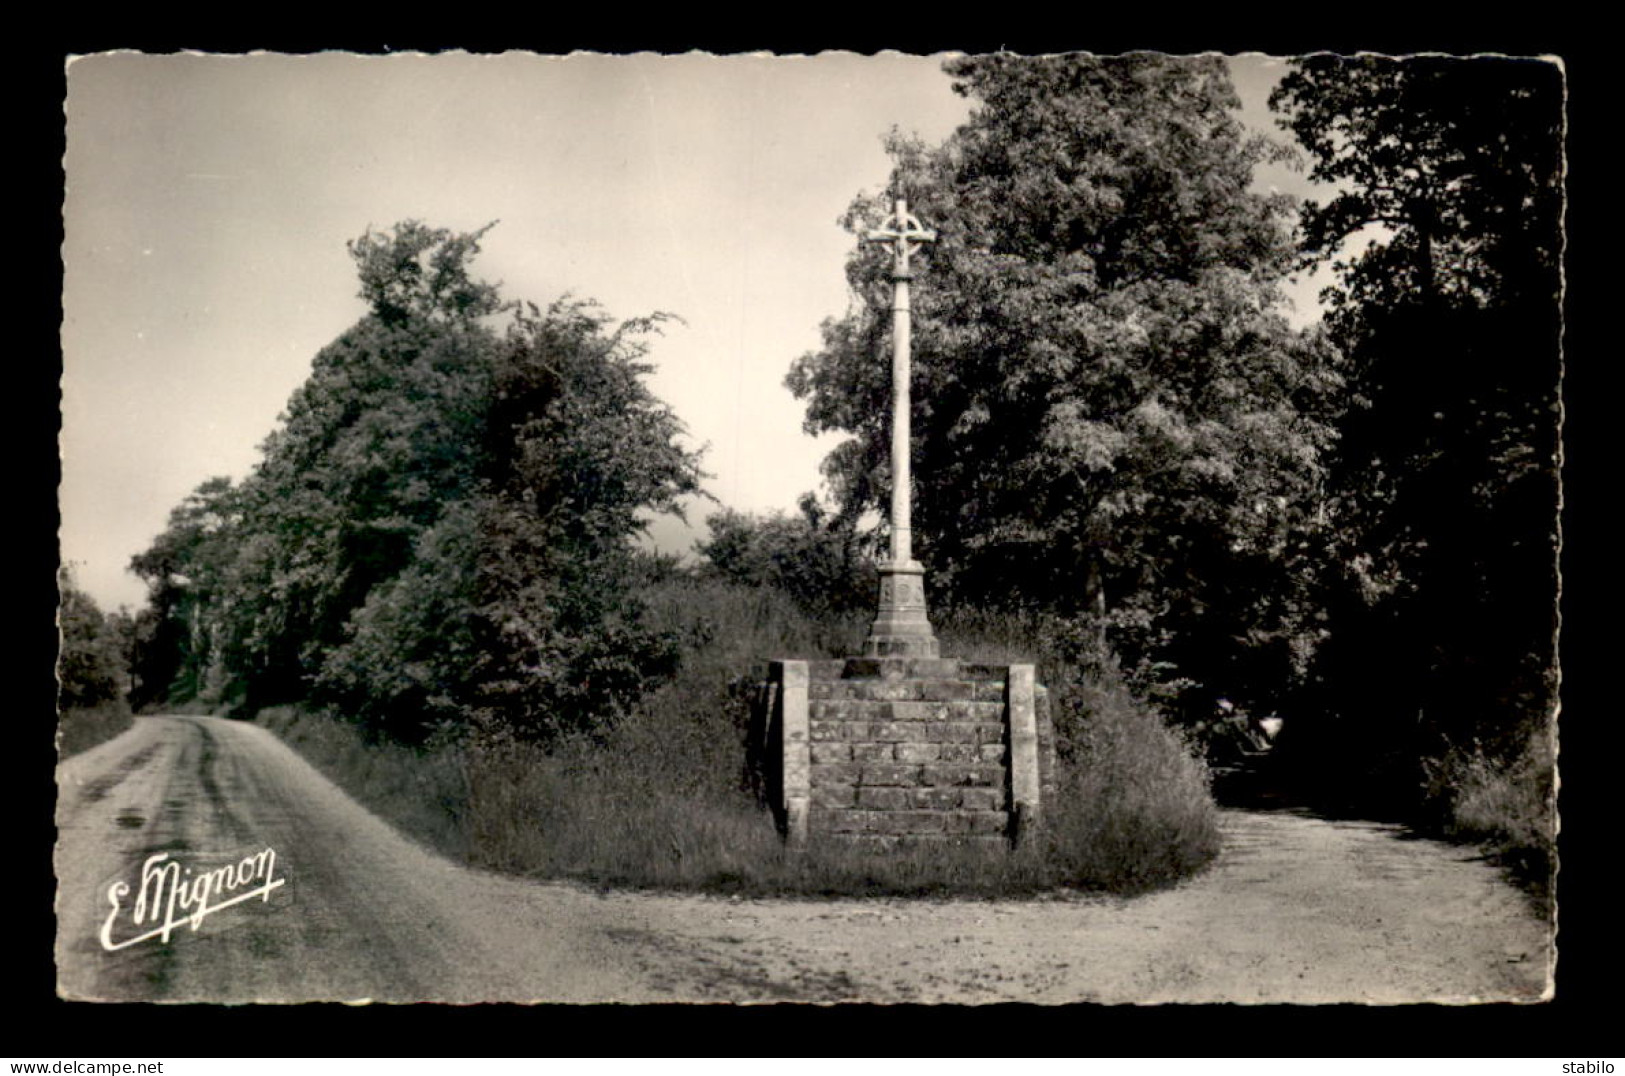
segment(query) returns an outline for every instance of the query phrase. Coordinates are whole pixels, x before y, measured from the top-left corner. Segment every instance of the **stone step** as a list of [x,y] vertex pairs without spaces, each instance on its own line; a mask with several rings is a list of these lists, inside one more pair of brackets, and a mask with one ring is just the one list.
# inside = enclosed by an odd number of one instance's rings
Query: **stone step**
[[996,787],[886,787],[838,785],[814,787],[811,797],[812,806],[825,809],[900,810],[960,810],[1005,811],[1009,807],[1004,789]]
[[865,741],[815,741],[809,744],[810,762],[816,764],[855,762],[885,763],[889,762],[912,763],[936,762],[955,763],[984,763],[1005,764],[1008,760],[1008,748],[1001,742],[976,743],[966,742],[928,742],[924,743]]
[[955,834],[941,833],[885,835],[871,833],[819,832],[819,843],[828,843],[848,850],[879,855],[890,855],[915,851],[933,854],[949,854],[963,850],[974,850],[987,854],[1008,853],[1011,846],[1007,833],[985,834]]
[[1006,696],[1006,686],[1003,680],[918,679],[891,681],[869,680],[818,681],[810,682],[809,699],[903,701],[915,700],[936,701],[972,700],[1004,703]]
[[864,679],[875,678],[889,680],[905,679],[942,678],[956,679],[961,677],[961,662],[954,658],[857,657],[844,660],[841,674],[844,679]]
[[1003,811],[977,810],[842,810],[811,807],[808,814],[808,829],[817,833],[871,834],[885,836],[916,835],[993,835],[1005,832],[1009,824],[1009,815]]
[[837,718],[815,717],[809,720],[808,737],[810,742],[884,743],[1003,744],[1007,737],[1004,722],[996,720],[873,721]]
[[969,720],[1004,721],[1005,704],[1001,701],[966,699],[936,700],[908,699],[814,699],[808,703],[808,718],[815,720],[964,721]]
[[1004,788],[1008,782],[1004,763],[987,761],[969,762],[938,761],[913,763],[876,761],[872,762],[809,763],[811,788],[835,786],[929,788],[969,788],[973,787]]

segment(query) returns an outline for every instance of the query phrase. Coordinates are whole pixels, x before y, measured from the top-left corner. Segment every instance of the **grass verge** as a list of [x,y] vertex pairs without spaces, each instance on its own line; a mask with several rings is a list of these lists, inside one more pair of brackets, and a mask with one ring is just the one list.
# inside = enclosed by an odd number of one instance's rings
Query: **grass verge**
[[1445,809],[1444,832],[1451,838],[1476,843],[1543,907],[1550,899],[1555,868],[1556,823],[1553,738],[1549,730],[1532,731],[1509,758],[1495,757],[1476,744],[1471,749],[1453,748],[1433,770],[1430,783]]
[[125,701],[117,700],[83,708],[70,708],[59,713],[57,741],[59,759],[66,759],[114,738],[130,728],[133,723],[133,714]]
[[261,711],[254,721],[270,730],[358,802],[408,836],[455,860],[468,861],[469,847],[466,815],[469,798],[462,750],[455,745],[432,745],[422,748],[368,740],[357,726],[322,713],[308,712],[292,706],[276,706]]

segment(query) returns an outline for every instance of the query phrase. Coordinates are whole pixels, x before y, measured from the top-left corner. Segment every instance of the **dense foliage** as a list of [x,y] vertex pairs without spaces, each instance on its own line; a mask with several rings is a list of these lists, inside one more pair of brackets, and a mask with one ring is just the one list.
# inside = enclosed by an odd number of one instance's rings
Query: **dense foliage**
[[1549,764],[1529,766],[1526,752],[1540,753],[1554,696],[1563,91],[1560,70],[1551,62],[1322,56],[1298,61],[1271,101],[1311,156],[1313,178],[1336,185],[1334,196],[1306,207],[1302,230],[1308,259],[1331,260],[1354,238],[1372,241],[1337,264],[1339,284],[1328,293],[1328,329],[1344,353],[1349,399],[1330,473],[1323,598],[1330,634],[1303,709],[1324,716],[1321,747],[1367,792],[1410,797],[1443,757],[1452,771],[1495,760],[1504,768],[1551,776]]
[[864,541],[850,524],[832,517],[810,493],[801,498],[798,515],[774,514],[755,516],[725,508],[707,519],[709,537],[696,545],[708,571],[726,580],[746,585],[773,587],[791,595],[804,610],[813,614],[837,614],[863,610],[871,612],[878,584],[873,545]]
[[[856,199],[843,223],[858,236],[881,223],[898,195],[940,239],[922,250],[914,293],[913,415],[916,542],[938,600],[983,606],[1042,608],[1088,623],[1097,654],[1112,649],[1154,680],[1267,698],[1302,669],[1314,631],[1301,598],[1325,450],[1332,437],[1325,410],[1337,383],[1321,340],[1290,328],[1279,284],[1293,260],[1288,202],[1250,191],[1253,166],[1275,150],[1245,136],[1232,111],[1238,104],[1222,60],[1152,56],[1022,58],[999,54],[950,61],[956,89],[979,102],[970,120],[939,148],[893,137],[895,167],[888,191]],[[825,464],[843,519],[881,508],[889,483],[889,371],[883,361],[891,298],[886,254],[866,244],[848,262],[855,309],[824,327],[824,347],[794,364],[788,385],[807,402],[806,430],[852,433]]]
[[59,574],[59,600],[58,621],[60,640],[57,668],[59,708],[64,709],[86,707],[121,700],[125,697],[128,681],[128,649],[133,636],[133,623],[122,613],[104,614],[92,599],[79,588],[70,569],[65,567]]
[[71,565],[63,565],[58,572],[57,587],[58,598],[57,701],[56,746],[62,759],[114,738],[131,726],[132,716],[128,698],[131,656],[137,625],[123,610],[105,614],[77,584]]
[[672,643],[640,628],[625,566],[643,510],[675,510],[679,496],[697,489],[696,458],[677,444],[681,424],[644,386],[641,337],[658,324],[650,318],[615,326],[591,304],[510,305],[468,272],[481,233],[459,235],[409,222],[351,243],[370,313],[319,354],[253,473],[237,488],[221,478],[206,483],[173,513],[169,528],[132,566],[150,585],[154,612],[140,666],[146,699],[195,694],[258,707],[297,699],[336,704],[371,728],[412,740],[443,724],[473,722],[531,739],[597,727],[670,667]]

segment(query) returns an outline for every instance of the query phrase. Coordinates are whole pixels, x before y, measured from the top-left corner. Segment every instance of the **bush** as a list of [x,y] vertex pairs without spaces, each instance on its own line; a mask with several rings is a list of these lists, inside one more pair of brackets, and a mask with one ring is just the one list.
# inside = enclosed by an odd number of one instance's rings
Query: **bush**
[[132,726],[133,716],[125,693],[129,678],[129,649],[135,626],[125,613],[104,614],[89,596],[78,588],[71,566],[63,566],[58,575],[58,610],[59,644],[56,663],[58,720],[57,743],[59,758],[67,758],[115,737]]
[[59,604],[58,608],[59,644],[56,669],[59,692],[59,706],[63,709],[91,709],[122,701],[126,692],[128,665],[125,642],[134,627],[122,613],[105,615],[90,597],[78,588],[70,566],[64,566],[58,574]]
[[848,521],[827,518],[814,497],[806,493],[799,502],[799,517],[778,513],[758,517],[725,508],[707,519],[710,538],[697,544],[697,550],[706,563],[706,571],[717,578],[748,587],[776,589],[790,596],[810,617],[840,617],[846,614],[871,611],[879,579],[872,560]]

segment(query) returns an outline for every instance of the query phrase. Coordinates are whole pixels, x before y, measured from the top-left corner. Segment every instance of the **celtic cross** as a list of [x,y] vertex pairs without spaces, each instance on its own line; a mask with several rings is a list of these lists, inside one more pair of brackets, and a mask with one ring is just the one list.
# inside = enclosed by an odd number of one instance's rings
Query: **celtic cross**
[[893,244],[893,374],[891,538],[891,561],[880,566],[879,610],[865,649],[870,656],[938,657],[938,645],[927,617],[923,585],[924,569],[912,556],[910,449],[910,256],[915,245],[936,240],[936,233],[923,227],[908,211],[905,199],[897,198],[892,216],[883,227],[867,232],[866,241]]
[[894,244],[894,279],[901,274],[906,279],[910,274],[910,256],[915,245],[936,240],[936,233],[923,227],[917,219],[907,211],[906,201],[900,198],[895,201],[893,216],[886,222],[886,226],[868,231],[865,237],[865,241]]

